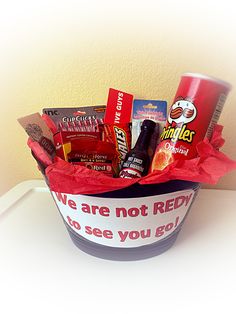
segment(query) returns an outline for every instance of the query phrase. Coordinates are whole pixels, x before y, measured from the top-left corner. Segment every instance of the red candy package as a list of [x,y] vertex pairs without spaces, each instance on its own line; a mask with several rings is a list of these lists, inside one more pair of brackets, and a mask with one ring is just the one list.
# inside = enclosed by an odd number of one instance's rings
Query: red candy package
[[130,151],[131,147],[131,132],[130,125],[128,124],[116,124],[118,125],[112,124],[104,124],[104,140],[110,143],[114,143],[118,158],[117,159],[116,171],[116,175],[118,175],[121,165],[125,159],[126,154]]
[[93,170],[99,171],[109,176],[113,176],[116,171],[117,160],[117,156],[114,144],[98,140],[91,138],[81,138],[71,142],[71,149],[69,153],[68,151],[67,158],[68,162],[73,163],[71,164],[83,166]]
[[54,135],[54,141],[56,149],[56,152],[57,156],[66,161],[68,161],[67,155],[72,151],[72,147],[75,147],[75,145],[79,147],[79,143],[81,142],[81,139],[89,141],[90,139],[99,140],[100,140],[100,133],[98,132],[86,132],[70,131],[66,130],[68,131],[60,131],[55,134]]

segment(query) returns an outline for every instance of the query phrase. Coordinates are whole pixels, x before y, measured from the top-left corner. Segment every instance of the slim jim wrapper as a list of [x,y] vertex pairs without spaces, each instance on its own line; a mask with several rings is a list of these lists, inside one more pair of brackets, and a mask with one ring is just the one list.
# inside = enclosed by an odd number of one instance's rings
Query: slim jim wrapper
[[210,77],[199,74],[187,73],[182,75],[181,80],[172,105],[170,109],[164,129],[160,137],[161,141],[155,152],[151,167],[151,171],[164,169],[167,166],[177,160],[191,159],[197,156],[197,150],[196,145],[205,138],[210,139],[214,128],[220,116],[227,96],[232,86],[226,82]]

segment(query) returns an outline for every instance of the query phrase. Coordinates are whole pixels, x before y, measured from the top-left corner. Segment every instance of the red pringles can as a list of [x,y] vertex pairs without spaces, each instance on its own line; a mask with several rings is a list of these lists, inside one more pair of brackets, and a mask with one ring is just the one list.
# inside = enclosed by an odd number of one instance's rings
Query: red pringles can
[[182,74],[181,80],[172,105],[169,111],[166,123],[160,138],[160,142],[155,152],[151,167],[151,171],[164,169],[168,165],[178,159],[191,159],[197,156],[196,144],[206,137],[210,139],[213,129],[219,118],[223,108],[227,95],[231,88],[230,84],[221,80],[200,74],[190,73]]

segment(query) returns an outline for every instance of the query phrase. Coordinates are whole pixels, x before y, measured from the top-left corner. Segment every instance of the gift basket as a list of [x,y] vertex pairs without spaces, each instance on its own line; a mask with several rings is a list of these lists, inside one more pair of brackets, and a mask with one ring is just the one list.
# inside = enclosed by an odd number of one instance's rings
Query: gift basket
[[167,115],[167,102],[162,100],[152,100],[134,99],[133,95],[110,88],[106,106],[96,106],[72,108],[45,108],[42,115],[38,113],[18,119],[29,136],[28,145],[43,175],[71,238],[75,245],[85,252],[98,257],[115,260],[133,260],[151,257],[163,253],[173,245],[195,199],[202,182],[214,184],[226,173],[236,168],[236,163],[219,150],[225,144],[222,135],[223,127],[217,123],[228,93],[231,89],[230,84],[217,79],[199,74],[187,73],[182,76],[173,102]]

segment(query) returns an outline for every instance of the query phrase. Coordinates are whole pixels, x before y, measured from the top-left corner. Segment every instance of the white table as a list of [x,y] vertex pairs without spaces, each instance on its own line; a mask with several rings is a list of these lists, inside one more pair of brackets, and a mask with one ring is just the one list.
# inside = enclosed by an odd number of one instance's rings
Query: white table
[[182,230],[175,244],[170,250],[159,256],[145,260],[130,262],[118,262],[99,259],[81,252],[71,241],[49,192],[44,182],[40,180],[22,182],[1,198],[0,204],[0,310],[2,314],[15,313],[33,314],[58,313],[109,313],[113,314],[120,313],[174,313],[236,313],[236,191],[214,190],[201,190],[194,204]]

